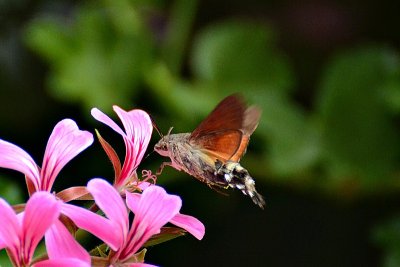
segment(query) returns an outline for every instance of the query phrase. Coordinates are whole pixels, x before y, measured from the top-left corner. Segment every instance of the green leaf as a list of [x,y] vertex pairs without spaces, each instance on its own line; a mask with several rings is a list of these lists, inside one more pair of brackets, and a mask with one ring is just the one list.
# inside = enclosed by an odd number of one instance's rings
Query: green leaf
[[235,22],[225,22],[218,25],[213,25],[203,31],[196,39],[192,54],[192,66],[195,76],[201,81],[205,81],[224,85],[232,91],[232,86],[235,86],[233,90],[249,90],[250,87],[257,87],[261,86],[264,88],[282,91],[287,91],[292,88],[293,78],[292,72],[286,59],[275,46],[274,42],[275,38],[274,34],[270,28],[253,23]]
[[387,267],[391,267],[400,266],[400,215],[391,219],[380,225],[374,229],[372,235],[374,242],[383,248],[385,252],[384,261],[383,266]]
[[149,65],[153,60],[152,50],[153,44],[142,22],[143,18],[139,16],[134,7],[129,1],[117,1],[113,3],[101,3],[89,4],[78,7],[73,21],[69,24],[55,23],[48,19],[40,19],[30,27],[26,34],[26,39],[29,46],[43,55],[51,65],[52,71],[48,79],[49,89],[52,95],[64,101],[81,102],[86,110],[94,106],[108,110],[116,103],[123,106],[131,106],[130,98],[137,90]]
[[5,199],[12,205],[22,203],[24,198],[23,197],[23,193],[19,184],[10,179],[3,177],[0,176],[0,196]]
[[182,65],[184,62],[184,58],[186,51],[187,42],[190,37],[190,31],[196,16],[195,15],[196,9],[197,11],[198,0],[176,0],[172,2],[169,18],[170,17],[162,51],[163,57],[169,68],[172,73],[177,74],[181,71]]
[[303,111],[292,103],[286,97],[274,92],[263,91],[252,95],[251,102],[259,105],[263,111],[259,126],[255,134],[265,136],[268,141],[264,150],[269,150],[269,155],[264,155],[267,159],[273,174],[283,177],[295,174],[308,168],[318,160],[320,155],[320,132],[315,122],[306,117]]
[[381,90],[382,92],[382,96],[388,107],[390,111],[391,111],[395,114],[399,114],[400,112],[400,69],[395,73],[394,73],[393,77],[389,78],[387,82],[383,85]]
[[110,250],[107,244],[103,243],[103,244],[97,246],[88,253],[92,256],[97,256],[99,257],[106,258]]
[[12,266],[12,265],[7,254],[5,249],[4,249],[0,251],[0,266]]
[[143,263],[144,261],[144,260],[147,250],[145,247],[144,249],[143,249],[139,252],[135,254],[128,259],[127,259],[123,262],[128,263]]
[[64,27],[62,23],[59,19],[53,18],[44,18],[37,20],[33,21],[28,27],[25,33],[25,41],[31,48],[37,52],[52,64],[58,64],[64,59],[70,56],[73,51],[73,42],[68,34],[68,29]]
[[186,235],[186,231],[180,228],[172,227],[162,227],[160,233],[152,236],[144,245],[144,247],[147,247],[156,245],[169,241],[178,237]]
[[327,166],[332,178],[341,180],[347,177],[352,177],[364,184],[369,184],[372,188],[377,184],[384,181],[397,165],[396,159],[398,155],[399,140],[386,107],[386,103],[382,97],[381,90],[398,70],[399,66],[392,58],[398,58],[396,54],[388,49],[372,47],[350,51],[336,57],[328,66],[322,79],[321,94],[318,100],[318,109],[320,113],[323,130],[323,142]]

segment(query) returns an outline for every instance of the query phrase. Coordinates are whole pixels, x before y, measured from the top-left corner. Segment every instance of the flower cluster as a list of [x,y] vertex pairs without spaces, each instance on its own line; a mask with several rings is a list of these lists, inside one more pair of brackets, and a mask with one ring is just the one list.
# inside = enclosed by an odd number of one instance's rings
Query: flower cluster
[[[13,207],[0,197],[0,249],[6,250],[12,264],[17,267],[34,266],[42,267],[55,266],[153,266],[144,262],[147,243],[160,243],[167,236],[178,236],[188,232],[201,241],[205,232],[204,226],[197,218],[179,213],[183,202],[178,196],[169,194],[161,187],[155,184],[155,177],[148,171],[143,179],[138,178],[137,169],[147,148],[153,129],[151,120],[147,112],[136,109],[127,112],[114,105],[114,110],[121,120],[124,130],[120,126],[98,109],[92,109],[92,116],[97,120],[107,125],[122,136],[126,149],[125,158],[122,165],[113,147],[97,133],[98,139],[112,163],[115,173],[113,184],[101,178],[92,178],[85,187],[71,187],[57,193],[52,192],[52,187],[60,171],[67,163],[93,143],[93,135],[87,131],[80,130],[72,119],[64,119],[58,123],[49,137],[41,167],[37,165],[30,155],[21,148],[9,142],[0,139],[0,167],[15,170],[25,175],[29,198],[25,204]],[[90,252],[81,246],[74,237],[77,229],[85,230],[104,242]],[[34,258],[34,251],[44,236],[47,255]],[[70,200],[83,200],[95,201],[89,209],[71,204]],[[130,220],[129,212],[134,213],[133,220]],[[174,226],[165,227],[169,223]]]

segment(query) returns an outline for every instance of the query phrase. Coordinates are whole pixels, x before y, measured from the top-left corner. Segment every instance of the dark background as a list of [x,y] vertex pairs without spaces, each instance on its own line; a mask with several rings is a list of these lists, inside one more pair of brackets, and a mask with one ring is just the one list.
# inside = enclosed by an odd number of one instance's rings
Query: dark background
[[[53,1],[5,0],[0,3],[0,138],[22,146],[40,165],[49,133],[58,121],[67,117],[75,120],[81,128],[93,132],[96,127],[124,158],[124,147],[118,135],[90,118],[90,108],[98,107],[117,120],[111,109],[113,103],[126,109],[141,108],[150,113],[164,133],[173,125],[175,133],[192,131],[220,100],[232,92],[241,92],[249,103],[259,105],[263,110],[263,116],[242,162],[256,180],[258,191],[266,197],[267,207],[262,211],[239,192],[231,192],[229,197],[218,194],[189,176],[167,168],[157,181],[169,192],[179,195],[183,200],[182,212],[199,218],[206,226],[206,237],[200,242],[189,235],[148,249],[146,262],[166,266],[400,266],[400,211],[399,154],[400,70],[398,50],[400,39],[400,5],[395,1],[257,1],[122,1]],[[112,180],[112,169],[100,145],[96,142],[63,169],[55,184],[55,192],[73,185],[85,185],[91,177],[102,177]],[[20,202],[27,198],[22,174],[2,169],[0,174],[1,194],[11,202]],[[139,169],[156,170],[163,159],[154,153],[145,159]],[[155,132],[149,147],[149,153],[158,137]]]

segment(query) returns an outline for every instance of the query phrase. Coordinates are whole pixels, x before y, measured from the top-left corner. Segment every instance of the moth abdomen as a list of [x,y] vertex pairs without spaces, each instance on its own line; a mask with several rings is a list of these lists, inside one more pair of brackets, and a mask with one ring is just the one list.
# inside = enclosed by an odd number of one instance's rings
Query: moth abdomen
[[232,188],[236,188],[242,191],[242,193],[249,196],[255,204],[264,209],[265,204],[265,200],[264,200],[263,196],[258,193],[255,188],[255,183],[254,179],[250,176],[249,172],[237,162],[229,161],[223,163],[218,160],[215,164],[216,170],[215,174],[217,175],[219,179],[224,180],[228,186]]

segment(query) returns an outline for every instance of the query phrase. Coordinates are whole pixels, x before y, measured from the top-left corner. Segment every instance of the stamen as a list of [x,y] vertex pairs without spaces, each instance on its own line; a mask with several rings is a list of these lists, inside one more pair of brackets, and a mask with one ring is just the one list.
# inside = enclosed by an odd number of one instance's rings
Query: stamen
[[151,183],[156,184],[157,178],[157,176],[153,174],[152,174],[151,170],[142,170],[142,179],[143,179],[140,183],[144,182],[148,182]]

